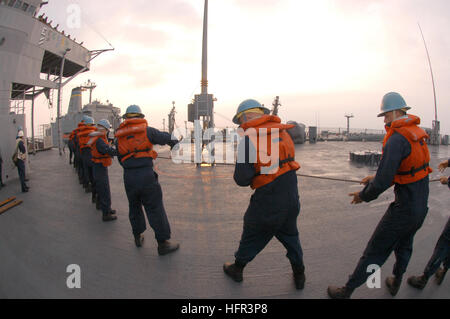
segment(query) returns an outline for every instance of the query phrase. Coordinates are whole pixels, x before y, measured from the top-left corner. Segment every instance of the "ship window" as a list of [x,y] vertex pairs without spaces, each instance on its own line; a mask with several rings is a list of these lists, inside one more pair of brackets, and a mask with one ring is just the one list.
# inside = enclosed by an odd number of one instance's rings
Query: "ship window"
[[17,0],[14,6],[16,8],[20,8],[22,4],[22,0]]
[[12,7],[14,4],[16,0],[9,0],[8,6]]
[[29,13],[34,14],[36,9],[36,7],[32,5],[31,4],[28,10]]
[[29,4],[25,3],[23,3],[22,10],[26,12],[29,6]]

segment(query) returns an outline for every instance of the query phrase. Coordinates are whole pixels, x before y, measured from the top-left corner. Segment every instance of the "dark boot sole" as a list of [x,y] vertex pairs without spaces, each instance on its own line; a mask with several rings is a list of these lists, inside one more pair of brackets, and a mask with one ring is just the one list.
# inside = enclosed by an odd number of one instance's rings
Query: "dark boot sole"
[[414,277],[409,277],[411,278],[408,278],[407,282],[411,287],[422,290],[426,287],[426,282],[425,284],[416,282],[412,279]]
[[394,284],[390,282],[389,277],[388,279],[387,277],[385,282],[387,287],[390,294],[394,297],[396,296],[400,288],[400,285],[397,286],[399,287],[394,286]]
[[169,249],[171,250],[165,250],[161,249],[161,251],[158,247],[158,254],[161,256],[163,256],[174,252],[178,250],[180,246],[178,244],[176,248]]
[[297,290],[303,290],[305,286],[306,278],[303,276],[302,278],[296,279],[294,275],[294,282]]
[[232,272],[224,265],[223,267],[224,273],[236,282],[241,282],[243,281],[243,277],[241,276],[237,276]]

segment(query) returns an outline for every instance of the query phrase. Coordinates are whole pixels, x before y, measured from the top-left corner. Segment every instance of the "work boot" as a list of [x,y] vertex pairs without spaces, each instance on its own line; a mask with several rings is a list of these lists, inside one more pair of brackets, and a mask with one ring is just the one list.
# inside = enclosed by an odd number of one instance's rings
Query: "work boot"
[[112,221],[116,220],[117,218],[117,217],[114,210],[111,211],[111,212],[107,214],[103,214],[102,220],[105,222]]
[[304,266],[300,266],[292,264],[291,265],[293,272],[294,279],[295,285],[297,290],[300,290],[304,288],[305,282],[305,277],[304,270],[305,270]]
[[393,276],[386,278],[385,282],[391,295],[395,297],[399,290],[401,284],[402,278],[398,278],[394,276]]
[[225,273],[235,281],[238,282],[242,282],[243,280],[243,267],[241,266],[237,266],[236,263],[228,263],[228,262],[223,265],[223,269]]
[[141,232],[141,234],[134,234],[135,243],[137,247],[142,247],[144,240],[144,236]]
[[173,252],[179,249],[180,245],[178,243],[174,243],[174,244],[167,240],[166,241],[160,242],[158,242],[158,254],[162,256]]
[[90,184],[87,184],[85,187],[85,193],[89,193],[92,192],[92,189]]
[[440,286],[443,281],[445,276],[448,269],[447,267],[441,267],[436,271],[435,275],[436,283]]
[[329,286],[327,290],[329,297],[333,299],[349,299],[353,291],[345,286],[341,287],[331,286]]
[[407,283],[411,286],[418,289],[424,289],[426,285],[428,280],[425,276],[426,275],[422,275],[420,276],[412,276],[408,278]]

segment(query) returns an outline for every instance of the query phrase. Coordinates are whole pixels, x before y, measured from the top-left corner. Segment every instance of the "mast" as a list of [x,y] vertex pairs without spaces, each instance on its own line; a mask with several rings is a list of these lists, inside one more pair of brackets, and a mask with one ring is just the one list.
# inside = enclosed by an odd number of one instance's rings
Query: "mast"
[[208,0],[205,0],[204,9],[203,33],[202,59],[202,69],[201,90],[201,94],[207,94],[208,81],[207,78],[207,51],[208,21]]

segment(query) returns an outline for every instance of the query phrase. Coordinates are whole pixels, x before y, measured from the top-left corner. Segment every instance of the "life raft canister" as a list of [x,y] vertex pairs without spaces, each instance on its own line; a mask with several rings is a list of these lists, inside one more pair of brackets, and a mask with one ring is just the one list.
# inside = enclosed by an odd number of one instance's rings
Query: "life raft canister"
[[385,127],[387,132],[383,142],[383,152],[386,144],[390,137],[396,132],[400,134],[407,139],[411,146],[411,152],[409,156],[403,160],[394,178],[394,183],[401,184],[408,184],[413,183],[422,179],[429,175],[432,171],[431,167],[429,166],[430,156],[426,141],[429,137],[427,133],[418,126],[420,123],[420,118],[413,115],[407,115],[407,117],[392,122],[390,126]]
[[[300,164],[295,161],[295,146],[290,136],[286,130],[294,127],[294,125],[282,124],[279,117],[272,115],[263,115],[262,117],[249,121],[241,125],[241,126],[257,151],[256,163],[254,164],[257,174],[253,179],[251,183],[251,188],[256,189],[270,183],[280,176],[292,170],[296,171],[300,168]],[[274,148],[278,148],[278,154],[272,152]],[[276,156],[276,159],[272,158],[272,154]]]
[[125,120],[119,127],[115,135],[118,141],[118,151],[121,157],[121,161],[122,163],[131,157],[138,158],[151,158],[156,159],[158,154],[153,149],[153,144],[149,140],[147,136],[147,130],[148,124],[145,119],[136,118]]

